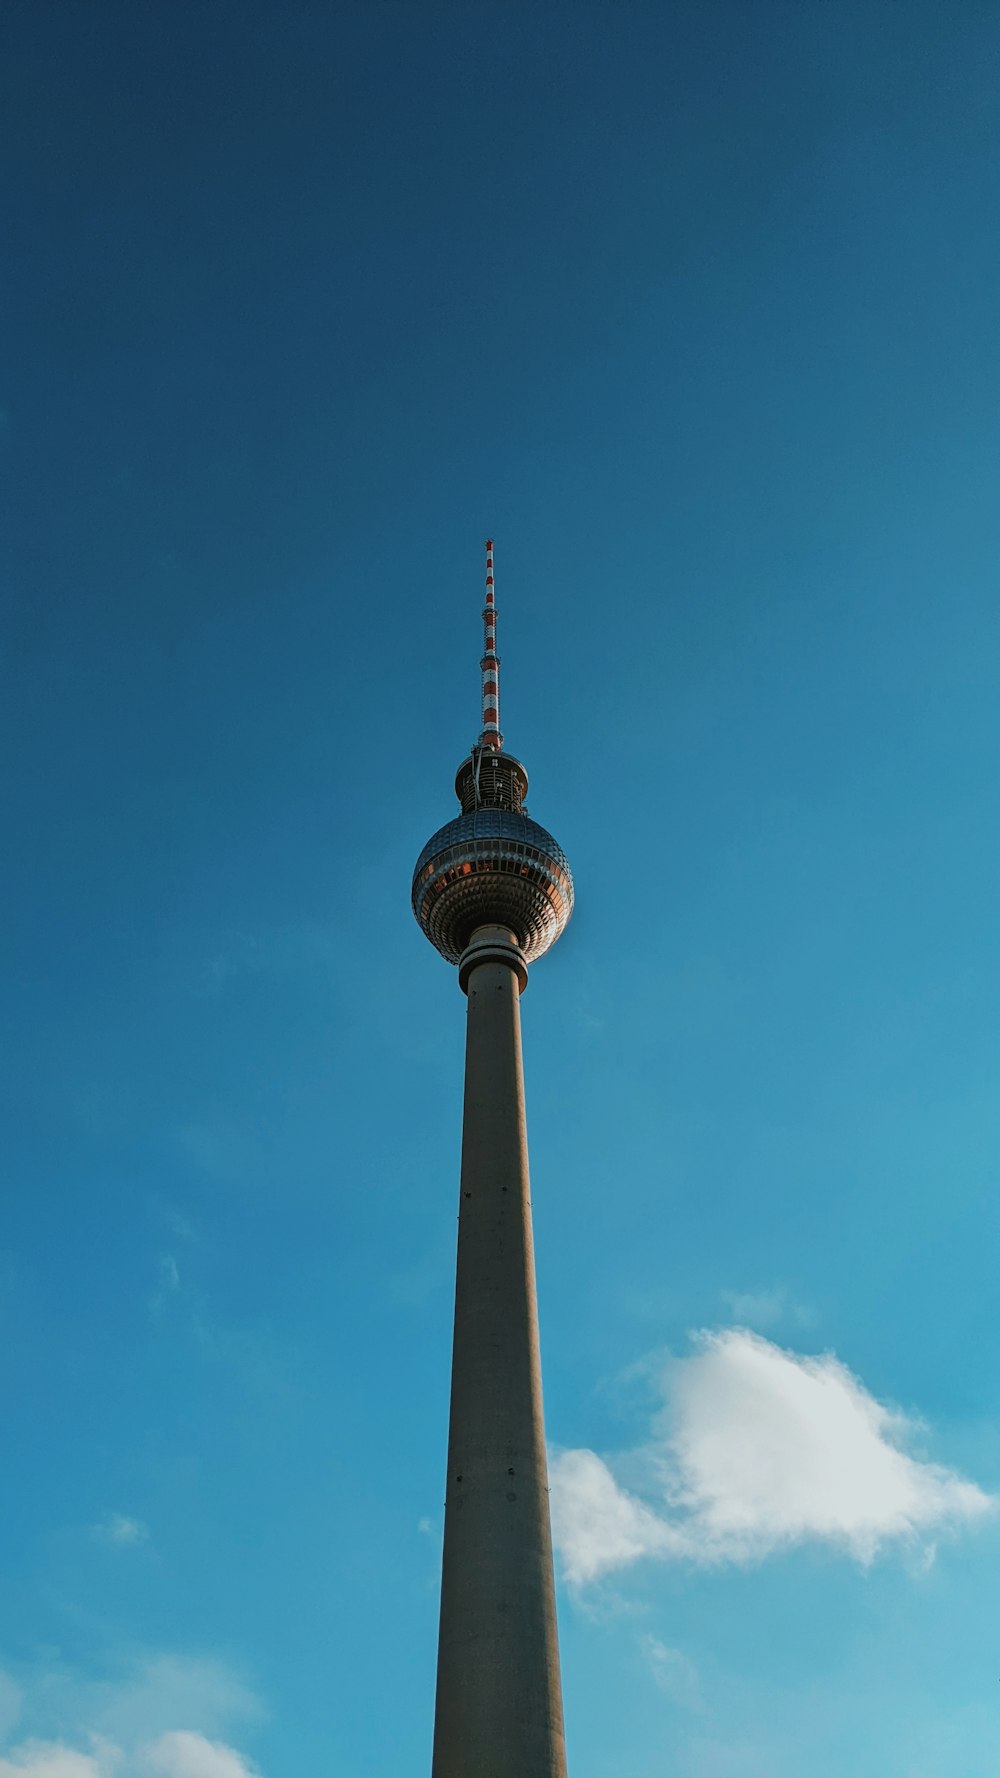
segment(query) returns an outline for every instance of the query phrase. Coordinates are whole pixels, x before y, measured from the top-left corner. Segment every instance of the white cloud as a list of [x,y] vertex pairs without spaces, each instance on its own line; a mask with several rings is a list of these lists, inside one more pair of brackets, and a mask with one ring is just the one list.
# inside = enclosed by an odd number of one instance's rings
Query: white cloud
[[704,1708],[698,1672],[692,1661],[679,1650],[666,1645],[653,1634],[647,1633],[638,1640],[647,1665],[658,1688],[681,1708],[698,1711]]
[[918,1427],[903,1415],[880,1404],[835,1356],[801,1357],[741,1328],[700,1335],[694,1355],[669,1361],[660,1377],[664,1406],[654,1424],[652,1443],[630,1460],[650,1479],[644,1492],[658,1495],[655,1508],[621,1486],[606,1463],[592,1451],[563,1451],[552,1466],[554,1530],[569,1580],[577,1585],[649,1556],[680,1558],[703,1564],[758,1561],[778,1549],[813,1539],[826,1541],[867,1564],[892,1540],[927,1545],[931,1533],[979,1519],[997,1504],[978,1487],[941,1465],[908,1454]]
[[99,1541],[119,1546],[134,1546],[147,1542],[149,1535],[148,1527],[140,1520],[120,1513],[112,1513],[105,1519],[92,1527],[92,1533]]
[[645,1556],[682,1554],[682,1540],[673,1526],[619,1486],[605,1463],[592,1451],[581,1449],[556,1453],[551,1466],[553,1532],[569,1581],[579,1585]]
[[211,1741],[196,1732],[179,1730],[166,1733],[154,1744],[145,1750],[144,1759],[150,1770],[167,1778],[250,1778],[254,1770],[233,1748],[222,1742]]

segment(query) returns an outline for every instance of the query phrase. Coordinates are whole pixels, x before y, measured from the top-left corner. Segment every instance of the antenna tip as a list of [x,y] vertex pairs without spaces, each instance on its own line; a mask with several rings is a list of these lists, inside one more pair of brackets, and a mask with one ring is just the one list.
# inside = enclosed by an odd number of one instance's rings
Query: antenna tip
[[493,550],[493,540],[489,537],[485,542],[485,546],[487,550]]

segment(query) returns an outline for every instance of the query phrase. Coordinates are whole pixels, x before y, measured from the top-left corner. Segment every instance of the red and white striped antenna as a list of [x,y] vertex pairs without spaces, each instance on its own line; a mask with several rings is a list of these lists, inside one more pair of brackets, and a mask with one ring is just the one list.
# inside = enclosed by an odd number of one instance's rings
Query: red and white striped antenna
[[494,589],[493,542],[490,538],[486,543],[486,601],[483,613],[485,644],[481,662],[482,680],[482,729],[478,747],[500,752],[503,747],[503,737],[499,727],[499,692],[498,683],[500,659],[496,652],[496,613]]

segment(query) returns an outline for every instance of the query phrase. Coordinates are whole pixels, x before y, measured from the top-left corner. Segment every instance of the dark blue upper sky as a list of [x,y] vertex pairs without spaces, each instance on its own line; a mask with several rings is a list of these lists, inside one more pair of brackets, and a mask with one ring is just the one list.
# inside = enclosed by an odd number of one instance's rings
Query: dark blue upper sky
[[[998,1488],[996,1280],[998,477],[1000,466],[1000,14],[987,4],[292,5],[8,1],[0,19],[0,449],[3,473],[4,1217],[0,1231],[0,1383],[12,1417],[0,1488],[8,1603],[0,1606],[2,1736],[83,1748],[94,1731],[124,1749],[125,1777],[239,1778],[206,1743],[233,1744],[268,1777],[415,1771],[428,1763],[461,1085],[462,997],[411,921],[408,877],[421,843],[452,812],[451,776],[477,728],[483,538],[496,537],[504,731],[532,774],[531,809],[566,846],[578,879],[574,924],[533,978],[524,1010],[549,1435],[648,1501],[657,1439],[693,1486],[691,1397],[713,1414],[751,1347],[691,1347],[691,1330],[752,1328],[787,1448],[790,1378],[844,1375],[781,1368],[776,1349],[838,1357],[860,1381],[850,1411],[910,1451],[925,1506],[932,1461]],[[981,1510],[944,1494],[925,1512],[881,1504],[883,1539],[869,1568],[858,1519],[831,1533],[810,1496],[802,1523],[734,1555],[695,1521],[683,1559],[604,1564],[595,1591],[565,1530],[562,1629],[573,1778],[988,1777],[998,1756],[984,1527],[927,1554],[931,1531]],[[0,1778],[105,1778],[105,1755],[9,1752]],[[883,1497],[861,1467],[836,1486],[837,1501]],[[667,1351],[691,1389],[651,1384]]]

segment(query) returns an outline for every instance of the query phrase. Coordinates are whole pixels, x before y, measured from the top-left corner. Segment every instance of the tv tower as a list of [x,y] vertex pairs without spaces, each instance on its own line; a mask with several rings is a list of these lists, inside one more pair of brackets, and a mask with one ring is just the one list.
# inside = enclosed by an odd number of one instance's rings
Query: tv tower
[[417,859],[412,888],[413,912],[429,940],[457,970],[468,1004],[455,1315],[442,1584],[432,1778],[566,1778],[542,1399],[519,1011],[529,967],[561,935],[574,905],[569,862],[554,839],[523,808],[529,780],[522,764],[505,750],[499,724],[499,686],[492,542],[487,541],[481,734],[457,772],[455,786],[462,812],[433,835]]

